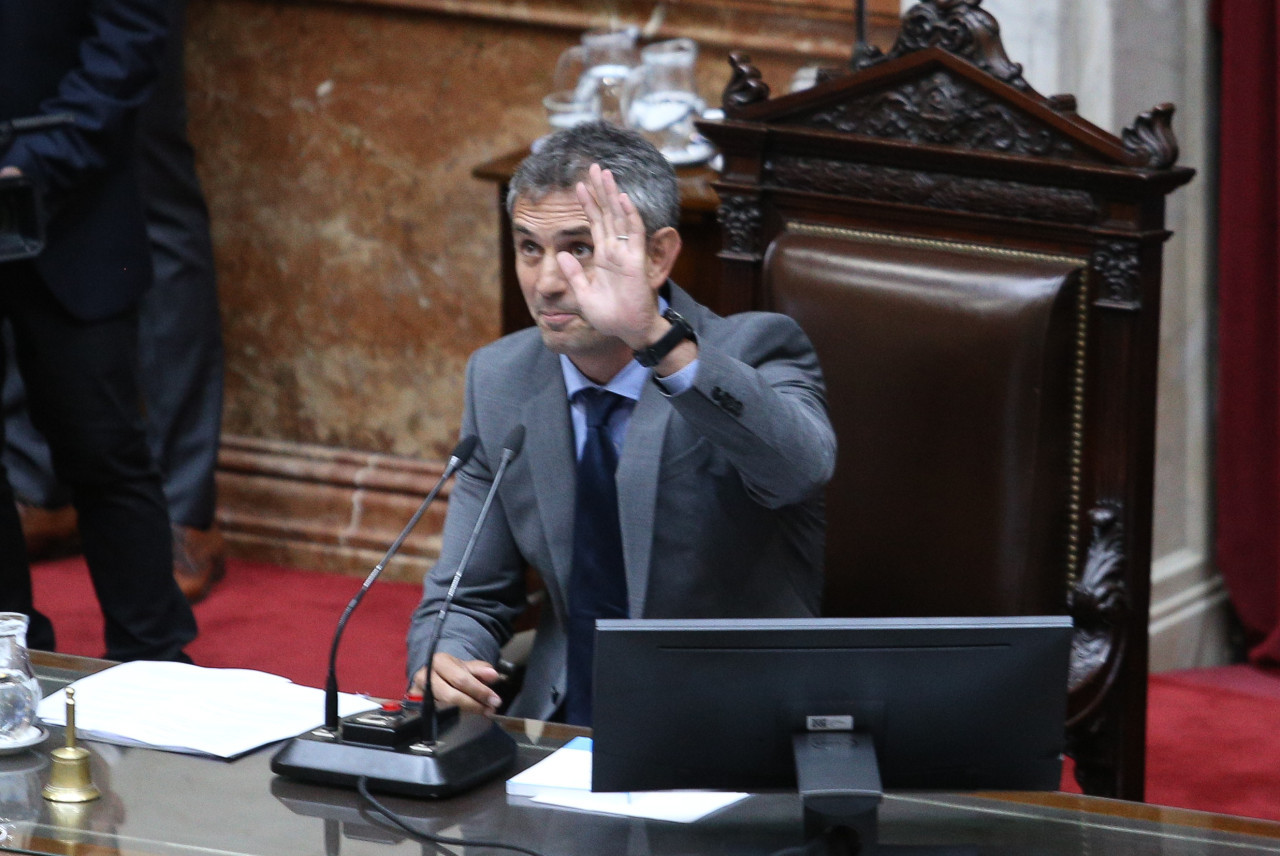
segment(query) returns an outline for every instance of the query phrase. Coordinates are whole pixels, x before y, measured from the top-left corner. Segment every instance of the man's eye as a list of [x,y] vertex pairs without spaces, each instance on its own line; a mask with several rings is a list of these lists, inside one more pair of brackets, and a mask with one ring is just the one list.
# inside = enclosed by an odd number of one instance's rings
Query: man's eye
[[576,258],[581,260],[591,258],[593,254],[593,246],[583,243],[576,243],[569,248],[569,252]]
[[523,241],[518,243],[517,248],[517,252],[523,256],[535,256],[540,255],[540,248],[534,241]]

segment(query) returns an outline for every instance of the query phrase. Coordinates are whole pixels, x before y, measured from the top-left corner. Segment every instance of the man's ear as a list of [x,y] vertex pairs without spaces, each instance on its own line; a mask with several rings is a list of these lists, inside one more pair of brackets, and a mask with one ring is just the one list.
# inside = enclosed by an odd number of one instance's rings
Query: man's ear
[[654,233],[646,242],[647,266],[647,276],[649,284],[655,291],[665,283],[668,277],[682,246],[682,240],[677,230],[672,227],[664,227]]

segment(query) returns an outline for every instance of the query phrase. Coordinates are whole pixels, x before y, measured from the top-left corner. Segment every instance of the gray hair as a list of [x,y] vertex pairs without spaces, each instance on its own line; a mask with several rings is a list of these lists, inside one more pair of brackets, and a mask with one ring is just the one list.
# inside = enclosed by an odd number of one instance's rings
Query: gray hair
[[638,133],[599,120],[561,130],[543,139],[535,151],[521,163],[511,178],[506,201],[508,214],[512,214],[517,199],[522,197],[535,202],[552,192],[573,190],[578,182],[585,180],[591,163],[596,163],[612,173],[620,191],[627,194],[642,218],[647,236],[662,228],[678,226],[680,211],[679,191],[673,167],[659,151]]

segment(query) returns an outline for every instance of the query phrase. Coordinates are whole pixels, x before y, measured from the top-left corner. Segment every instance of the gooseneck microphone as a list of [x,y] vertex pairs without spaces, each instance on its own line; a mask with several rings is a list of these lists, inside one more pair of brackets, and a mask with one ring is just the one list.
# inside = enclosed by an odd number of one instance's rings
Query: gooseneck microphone
[[[445,482],[470,458],[476,446],[476,437],[467,437],[456,447],[443,476],[345,610],[339,622],[331,650],[326,688],[326,723],[287,742],[271,760],[271,770],[277,774],[304,781],[368,789],[419,797],[444,797],[470,789],[509,768],[516,756],[516,741],[495,722],[480,714],[460,713],[453,707],[447,722],[438,714],[433,701],[421,716],[393,702],[376,710],[339,718],[335,662],[339,640],[352,611],[409,534]],[[519,425],[506,438],[496,474],[434,626],[430,649],[433,656],[444,619],[472,553],[504,473],[523,445],[524,427]]]
[[448,480],[470,459],[479,440],[474,434],[461,439],[454,449],[441,476],[378,564],[372,569],[359,590],[350,601],[339,619],[331,645],[325,689],[325,727],[336,731],[339,726],[339,691],[336,673],[336,660],[340,642],[349,618],[385,567],[396,554]]
[[431,689],[433,661],[443,630],[444,623],[455,596],[462,576],[470,561],[471,556],[509,463],[521,452],[526,428],[521,424],[511,430],[504,441],[498,466],[468,541],[436,618],[426,653],[424,693],[424,706],[429,704],[429,715],[423,716],[423,740],[428,743],[434,743],[439,737],[440,716]]

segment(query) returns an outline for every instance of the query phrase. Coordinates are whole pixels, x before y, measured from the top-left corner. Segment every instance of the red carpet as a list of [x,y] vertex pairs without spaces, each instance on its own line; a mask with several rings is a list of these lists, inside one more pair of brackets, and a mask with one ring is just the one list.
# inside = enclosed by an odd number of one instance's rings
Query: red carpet
[[1165,805],[1222,812],[1280,821],[1280,673],[1243,665],[1158,674],[1151,678],[1148,720],[1148,747],[1146,779],[1147,802]]
[[[229,560],[226,577],[195,610],[201,634],[186,650],[196,663],[203,666],[252,668],[281,675],[305,686],[323,687],[333,632],[345,606],[360,588],[362,578],[287,569],[265,563]],[[405,636],[411,612],[421,597],[420,585],[380,581],[371,588],[347,625],[339,652],[337,673],[341,690],[398,698],[405,688]],[[94,657],[103,655],[102,621],[83,560],[75,558],[37,565],[33,574],[36,605],[54,621],[60,652]]]
[[[1146,791],[1150,803],[1280,821],[1280,673],[1242,666],[1163,673],[1151,677]],[[330,640],[341,612],[360,586],[361,579],[234,560],[228,563],[227,578],[195,609],[202,633],[188,650],[197,663],[205,666],[254,668],[282,675],[307,686],[323,686]],[[419,600],[420,587],[415,584],[381,582],[371,589],[347,627],[339,657],[338,678],[343,690],[397,698],[404,688],[404,638],[410,613]],[[54,621],[63,652],[93,656],[102,655],[101,621],[82,559],[70,559],[39,565],[34,575],[37,603]]]

